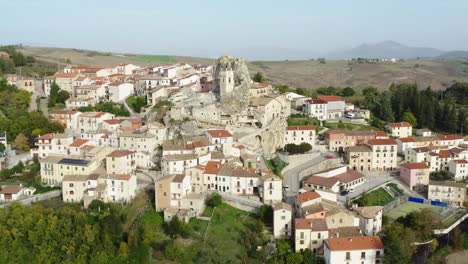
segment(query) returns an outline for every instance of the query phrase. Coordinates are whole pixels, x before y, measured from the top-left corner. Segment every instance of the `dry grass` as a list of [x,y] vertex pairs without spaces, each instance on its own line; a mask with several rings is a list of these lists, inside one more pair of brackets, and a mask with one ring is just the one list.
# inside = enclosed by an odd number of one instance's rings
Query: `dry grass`
[[[291,86],[312,89],[325,86],[356,87],[360,88],[371,85],[384,89],[389,87],[393,83],[416,83],[424,88],[430,85],[434,89],[442,89],[450,85],[455,81],[461,81],[468,82],[468,72],[464,72],[466,60],[412,60],[396,63],[359,64],[349,65],[349,61],[328,61],[324,64],[314,61],[252,61],[247,63],[252,74],[258,71],[263,72],[269,82]],[[194,64],[213,64],[213,59],[175,56],[149,56],[141,54],[122,54],[106,52],[99,52],[86,50],[40,47],[23,47],[19,50],[26,54],[35,56],[43,61],[61,66],[65,65],[68,58],[73,64],[86,65],[116,65],[122,63],[132,63],[137,65],[144,66],[176,61]]]

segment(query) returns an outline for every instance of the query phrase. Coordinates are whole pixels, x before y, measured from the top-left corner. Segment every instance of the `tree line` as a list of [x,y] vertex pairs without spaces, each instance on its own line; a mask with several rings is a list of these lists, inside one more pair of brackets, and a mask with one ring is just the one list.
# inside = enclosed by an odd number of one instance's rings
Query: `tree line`
[[34,57],[32,56],[26,56],[22,53],[16,50],[16,46],[10,45],[6,46],[0,46],[0,51],[2,51],[8,53],[10,57],[10,59],[4,58],[0,58],[0,73],[8,74],[12,74],[16,73],[16,68],[14,67],[24,66],[28,64],[28,63],[32,63],[36,61]]

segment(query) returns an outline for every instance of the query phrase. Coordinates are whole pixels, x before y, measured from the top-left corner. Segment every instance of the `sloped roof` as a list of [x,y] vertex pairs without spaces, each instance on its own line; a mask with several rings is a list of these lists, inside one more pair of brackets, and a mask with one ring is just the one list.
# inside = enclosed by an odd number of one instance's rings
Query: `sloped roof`
[[325,243],[331,251],[359,250],[374,249],[383,249],[384,245],[379,236],[363,236],[361,237],[347,237],[331,238],[327,239]]

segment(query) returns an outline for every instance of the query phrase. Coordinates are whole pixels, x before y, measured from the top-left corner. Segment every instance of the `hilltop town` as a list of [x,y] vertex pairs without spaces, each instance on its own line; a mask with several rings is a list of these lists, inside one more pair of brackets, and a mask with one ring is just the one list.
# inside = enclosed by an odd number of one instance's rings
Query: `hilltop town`
[[[293,246],[288,254],[309,252],[326,263],[382,263],[395,247],[383,226],[399,220],[412,210],[435,213],[438,225],[430,229],[429,236],[449,234],[468,216],[465,210],[468,172],[468,139],[463,133],[463,125],[447,131],[434,131],[403,119],[382,123],[379,128],[374,121],[375,112],[362,104],[354,104],[338,94],[311,96],[290,90],[286,91],[262,80],[261,74],[250,76],[246,62],[241,58],[222,56],[211,65],[176,63],[143,67],[131,64],[83,66],[69,65],[52,75],[38,78],[9,73],[3,76],[2,89],[23,90],[31,95],[30,111],[41,111],[51,124],[60,125],[57,130],[36,130],[28,134],[9,125],[0,136],[0,142],[5,146],[0,160],[2,169],[13,170],[20,175],[25,172],[17,165],[38,166],[35,184],[16,180],[14,174],[3,177],[0,199],[4,208],[18,202],[26,205],[56,199],[85,208],[95,208],[96,200],[113,204],[130,205],[143,193],[151,193],[152,207],[169,224],[178,221],[191,224],[197,221],[207,222],[205,232],[209,232],[217,207],[225,206],[254,214],[270,210],[270,219],[265,221],[266,227],[258,230],[268,238],[251,251],[262,252],[262,259],[271,260],[280,255],[280,245],[285,241]],[[238,220],[223,223],[228,226],[247,218],[248,214],[239,213]],[[425,244],[427,236],[414,242]],[[0,55],[8,59],[9,54],[2,51]],[[36,192],[49,187],[49,192]]]

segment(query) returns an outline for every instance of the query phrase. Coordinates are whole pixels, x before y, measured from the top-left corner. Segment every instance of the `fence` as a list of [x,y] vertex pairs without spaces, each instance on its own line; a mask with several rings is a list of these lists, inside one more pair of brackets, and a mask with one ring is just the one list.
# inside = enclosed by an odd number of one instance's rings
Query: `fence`
[[436,206],[444,207],[448,207],[448,204],[444,202],[435,201],[423,199],[423,198],[412,197],[408,197],[408,201],[418,203],[424,204],[428,204]]

